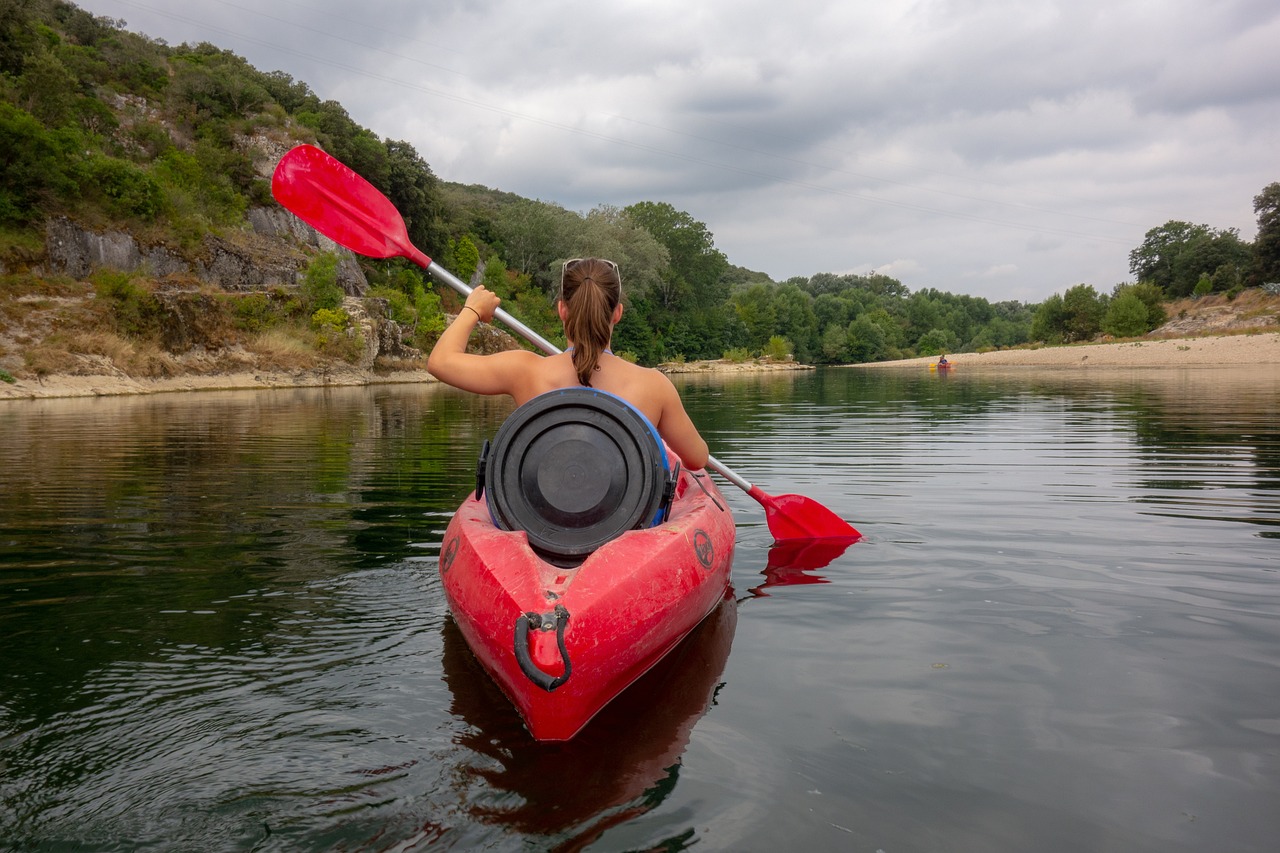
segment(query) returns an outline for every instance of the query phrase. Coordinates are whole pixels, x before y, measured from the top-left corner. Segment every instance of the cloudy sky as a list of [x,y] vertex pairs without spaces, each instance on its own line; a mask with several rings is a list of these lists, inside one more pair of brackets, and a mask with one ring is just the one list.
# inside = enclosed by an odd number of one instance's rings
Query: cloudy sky
[[920,288],[1035,302],[1083,281],[1105,292],[1128,277],[1128,255],[1148,229],[1175,218],[1256,234],[1252,198],[1280,176],[1280,5],[1273,0],[778,0],[616,0],[185,0],[74,0],[83,8],[170,44],[207,41],[242,55],[262,71],[285,70],[382,137],[408,140],[443,180],[485,185],[584,211],[598,205],[664,200],[706,224],[731,262],[783,280],[794,275],[880,271]]

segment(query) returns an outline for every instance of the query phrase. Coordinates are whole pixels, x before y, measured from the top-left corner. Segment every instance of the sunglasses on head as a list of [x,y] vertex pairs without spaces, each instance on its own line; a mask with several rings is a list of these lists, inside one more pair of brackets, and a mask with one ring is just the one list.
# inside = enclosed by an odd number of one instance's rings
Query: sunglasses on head
[[[588,259],[582,258],[575,258],[564,262],[562,269],[562,283],[565,274],[574,266]],[[619,282],[621,281],[620,271],[618,265],[609,259],[597,258],[595,260],[602,262],[610,267],[618,278]]]

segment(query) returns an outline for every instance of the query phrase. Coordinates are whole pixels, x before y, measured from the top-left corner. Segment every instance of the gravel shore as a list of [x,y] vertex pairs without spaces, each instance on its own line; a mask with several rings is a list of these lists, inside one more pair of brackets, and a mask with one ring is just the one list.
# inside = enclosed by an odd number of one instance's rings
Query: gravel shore
[[[1263,365],[1280,365],[1280,332],[1250,334],[1009,350],[995,352],[948,354],[949,362],[959,369],[1024,366],[1073,368],[1200,367]],[[143,379],[119,375],[54,375],[35,380],[0,383],[0,400],[64,397],[87,397],[206,390],[251,389],[436,382],[424,371],[378,375],[352,368],[286,373],[250,372]],[[663,366],[672,373],[731,373],[807,369],[800,365],[737,363],[715,361]],[[935,356],[853,366],[860,369],[922,368],[937,360]]]
[[[966,353],[948,354],[948,361],[957,368],[1025,366],[1086,368],[1101,367],[1202,367],[1261,364],[1280,364],[1280,333],[1268,332],[1254,334],[1137,341],[1133,342],[1016,349],[983,353]],[[860,368],[918,368],[937,361],[936,357],[921,358],[856,365]]]
[[435,379],[424,371],[398,372],[384,375],[347,367],[328,370],[314,370],[291,372],[275,372],[261,371],[180,376],[154,379],[111,375],[50,375],[38,380],[20,380],[14,383],[0,383],[0,401],[7,399],[31,399],[152,394],[191,391],[356,386],[379,384],[436,383]]

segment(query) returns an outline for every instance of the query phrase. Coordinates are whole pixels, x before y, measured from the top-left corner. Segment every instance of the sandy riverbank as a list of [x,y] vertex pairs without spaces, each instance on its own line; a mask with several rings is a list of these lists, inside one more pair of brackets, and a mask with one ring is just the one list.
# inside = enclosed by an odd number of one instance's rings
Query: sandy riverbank
[[723,374],[784,372],[814,370],[814,366],[785,361],[774,361],[770,359],[737,362],[719,359],[676,363],[670,362],[659,365],[658,369],[664,373],[677,375],[707,373]]
[[[960,369],[1025,366],[1075,368],[1126,367],[1206,367],[1240,365],[1280,365],[1280,332],[1012,350],[986,353],[961,353],[949,355],[949,361]],[[0,400],[168,393],[186,391],[256,389],[420,383],[433,383],[437,381],[423,370],[377,374],[349,367],[332,369],[291,372],[256,371],[146,379],[117,375],[53,375],[40,380],[22,379],[12,383],[0,383]],[[731,374],[813,369],[803,364],[760,362],[734,363],[718,360],[662,365],[664,372],[679,374]],[[935,356],[854,366],[865,369],[920,368],[936,361]]]
[[122,375],[51,375],[39,380],[19,380],[14,383],[0,383],[0,399],[30,399],[154,394],[193,391],[355,386],[381,384],[433,383],[437,381],[424,371],[411,371],[377,374],[353,368],[290,372],[254,371],[200,375],[185,375],[155,379],[130,377]]
[[[207,374],[192,374],[161,378],[140,378],[117,374],[85,375],[49,375],[38,380],[21,379],[13,383],[0,383],[0,400],[111,396],[168,393],[185,391],[357,386],[383,384],[436,383],[436,379],[425,371],[397,371],[386,373],[374,373],[352,367],[339,367],[331,369],[288,372],[253,371]],[[663,372],[678,374],[703,373],[725,374],[812,370],[812,366],[786,362],[754,361],[739,363],[720,360],[661,365]]]
[[[1080,368],[1111,367],[1207,367],[1237,365],[1280,364],[1280,333],[1266,333],[1187,338],[1008,350],[985,353],[960,353],[948,355],[948,361],[958,368],[1004,367],[1017,366]],[[896,361],[855,365],[859,368],[919,368],[937,361],[936,356]]]

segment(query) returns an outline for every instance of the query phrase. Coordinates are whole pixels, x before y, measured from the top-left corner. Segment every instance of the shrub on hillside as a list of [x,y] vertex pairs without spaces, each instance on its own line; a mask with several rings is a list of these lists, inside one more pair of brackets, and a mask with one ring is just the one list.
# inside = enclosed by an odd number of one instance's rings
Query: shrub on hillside
[[324,253],[314,257],[306,269],[301,287],[301,292],[304,308],[312,313],[320,309],[338,309],[342,305],[344,294],[337,282],[337,271],[338,259],[336,255],[331,253]]
[[117,215],[137,218],[148,221],[153,220],[161,213],[165,205],[165,194],[162,188],[149,174],[130,162],[111,157],[98,156],[90,159],[83,167],[84,178],[82,184],[87,193],[98,193],[105,197],[109,209]]
[[122,334],[137,337],[152,337],[160,331],[163,311],[158,301],[150,290],[128,273],[102,269],[93,273],[91,279],[98,297],[106,307],[114,326]]
[[1110,301],[1102,322],[1103,331],[1116,337],[1135,337],[1145,334],[1148,330],[1148,308],[1139,296],[1130,289],[1122,291]]
[[787,360],[792,356],[793,350],[791,342],[785,337],[774,335],[768,341],[761,355],[779,361],[783,361]]

